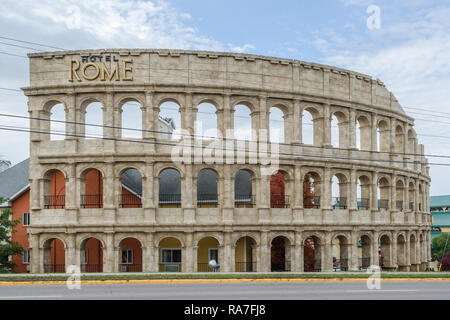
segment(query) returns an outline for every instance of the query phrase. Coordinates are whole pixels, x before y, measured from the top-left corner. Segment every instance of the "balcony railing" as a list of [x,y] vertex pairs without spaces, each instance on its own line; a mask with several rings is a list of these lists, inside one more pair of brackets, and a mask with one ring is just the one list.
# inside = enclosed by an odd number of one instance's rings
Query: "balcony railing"
[[218,194],[198,194],[197,197],[197,206],[200,208],[205,207],[209,208],[214,207],[218,207]]
[[142,272],[142,264],[119,264],[119,271],[122,272]]
[[357,206],[358,210],[369,210],[370,208],[370,199],[368,198],[358,198],[357,201]]
[[142,208],[142,203],[141,199],[137,196],[132,194],[121,194],[119,198],[119,207],[122,208]]
[[256,272],[256,262],[235,262],[235,272]]
[[48,196],[44,196],[44,205],[45,209],[64,209],[65,207],[65,195],[46,195]]
[[271,208],[289,208],[290,206],[290,200],[288,195],[276,194],[271,194],[270,203]]
[[400,211],[403,211],[403,201],[396,201],[396,209]]
[[347,209],[347,198],[345,197],[335,197],[334,199],[333,197],[332,203],[333,203],[332,207],[334,210]]
[[181,263],[160,263],[159,266],[159,272],[182,272],[182,267]]
[[303,199],[303,206],[305,209],[309,209],[313,208],[318,209],[320,208],[320,196],[305,196]]
[[378,200],[378,209],[381,210],[381,209],[388,210],[389,208],[389,200]]
[[159,194],[159,206],[162,207],[174,207],[178,208],[181,207],[181,194]]
[[291,270],[291,263],[290,261],[286,261],[283,263],[273,263],[271,264],[271,268],[272,272],[290,272]]
[[220,272],[220,267],[218,268],[211,268],[209,265],[209,263],[198,263],[197,266],[197,272]]
[[319,259],[305,259],[304,262],[304,272],[321,272],[321,260]]
[[44,264],[44,273],[64,273],[66,272],[65,268],[65,264]]
[[410,211],[414,211],[414,202],[409,202],[409,209]]
[[103,264],[81,264],[81,272],[92,273],[99,273],[103,272]]
[[338,259],[334,261],[333,262],[333,270],[336,271],[348,271],[348,259]]
[[238,208],[253,208],[253,207],[255,203],[255,196],[253,195],[235,195],[235,207]]
[[360,270],[364,270],[368,268],[369,267],[371,262],[371,258],[369,257],[361,257],[363,258],[359,258],[359,268]]
[[103,195],[81,195],[81,207],[84,208],[103,208]]

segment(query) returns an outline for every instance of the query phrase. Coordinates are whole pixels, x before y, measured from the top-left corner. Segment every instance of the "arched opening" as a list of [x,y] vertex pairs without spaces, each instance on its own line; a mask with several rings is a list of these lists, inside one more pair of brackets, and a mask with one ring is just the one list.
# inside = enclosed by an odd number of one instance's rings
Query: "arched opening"
[[101,241],[95,238],[88,238],[82,242],[80,251],[81,255],[81,272],[103,272],[103,246]]
[[142,208],[142,178],[141,174],[138,170],[134,169],[128,169],[123,171],[121,175],[121,194],[119,198],[119,208]]
[[61,140],[65,140],[66,128],[66,115],[65,108],[63,104],[60,103],[55,105],[50,109],[50,140],[52,141]]
[[332,241],[332,262],[334,271],[348,271],[349,265],[349,245],[348,241],[346,237],[341,235],[337,235]]
[[401,126],[397,126],[396,128],[395,135],[395,152],[398,153],[404,153],[404,142],[405,144],[404,137],[405,139],[403,129]]
[[419,271],[418,267],[418,263],[416,253],[417,248],[416,247],[416,238],[414,234],[411,234],[410,239],[410,257],[411,271]]
[[234,138],[238,140],[243,140],[252,141],[252,126],[251,109],[247,106],[239,104],[235,106],[234,115]]
[[44,209],[65,209],[65,179],[64,175],[61,171],[57,170],[49,170],[44,176]]
[[314,115],[318,114],[317,113],[314,109],[310,109],[306,108],[308,109],[303,110],[302,117],[302,140],[303,144],[310,145],[314,145],[319,143],[318,139],[315,134],[317,130],[317,126],[315,126]]
[[175,102],[171,101],[167,101],[160,105],[158,128],[158,138],[163,140],[176,139],[181,139],[181,119],[180,106]]
[[123,104],[121,108],[122,113],[121,118],[121,137],[123,138],[138,139],[142,139],[143,135],[142,128],[142,108],[141,104],[136,101],[130,101]]
[[202,208],[214,208],[218,206],[218,195],[217,178],[217,174],[214,170],[210,169],[203,169],[198,173],[197,184],[197,207]]
[[359,265],[359,269],[362,270],[366,270],[371,264],[372,263],[371,258],[371,242],[370,238],[366,235],[362,235],[358,241],[358,247]]
[[320,202],[321,192],[320,188],[321,182],[320,177],[317,173],[313,172],[309,172],[304,176],[303,185],[303,207],[306,209],[310,209],[314,208],[316,209],[320,208]]
[[336,114],[332,114],[331,119],[331,125],[330,123],[331,131],[331,145],[335,148],[339,148],[340,146],[340,133],[339,120]]
[[419,195],[418,208],[419,212],[422,212],[423,210],[424,196],[422,184],[419,184]]
[[399,271],[407,271],[406,268],[406,240],[404,236],[403,235],[399,235],[397,239],[397,262]]
[[401,211],[403,211],[404,195],[404,185],[402,181],[400,180],[398,180],[396,184],[396,210]]
[[64,244],[61,240],[56,238],[46,240],[43,246],[44,254],[44,273],[66,273],[65,264],[65,249]]
[[408,136],[407,153],[410,155],[412,155],[416,153],[416,140],[415,133],[412,129],[408,131]]
[[177,208],[181,207],[181,176],[178,170],[169,168],[164,170],[160,172],[159,177],[159,208]]
[[270,109],[269,122],[270,130],[269,134],[271,143],[284,143],[285,141],[284,133],[285,131],[284,114],[282,110],[276,107],[271,107]]
[[370,201],[371,195],[370,197],[371,185],[370,180],[367,176],[363,175],[358,178],[357,183],[357,206],[358,210],[369,210],[370,208]]
[[82,121],[85,125],[81,127],[81,131],[82,130],[86,139],[99,139],[103,138],[104,134],[103,135],[104,130],[103,125],[103,107],[100,102],[94,101],[95,102],[90,102],[83,108],[81,113]]
[[408,189],[409,195],[409,210],[413,212],[415,211],[415,186],[413,182],[410,182],[409,185]]
[[378,192],[377,190],[378,196],[378,209],[381,210],[389,210],[390,188],[389,183],[387,179],[383,177],[379,179],[378,184]]
[[235,208],[252,208],[255,203],[255,198],[253,194],[253,175],[250,171],[246,170],[239,170],[235,176]]
[[256,272],[256,243],[254,239],[250,237],[246,236],[241,238],[236,242],[235,253],[235,272]]
[[333,147],[338,148],[346,148],[348,144],[348,121],[346,115],[340,111],[335,111],[331,116],[331,143]]
[[161,240],[159,244],[160,255],[160,259],[159,272],[182,272],[182,247],[181,242],[177,239],[172,237],[168,237]]
[[217,138],[217,113],[216,115],[217,109],[213,104],[209,103],[201,103],[198,107],[196,118],[196,139],[203,140],[212,140]]
[[389,152],[390,150],[390,130],[388,125],[386,121],[382,120],[381,119],[378,123],[377,130],[377,151],[380,152]]
[[390,236],[384,235],[380,238],[380,242],[379,246],[380,248],[379,257],[379,264],[381,269],[389,269],[389,268],[391,264],[391,241],[389,237]]
[[291,272],[291,253],[290,249],[291,245],[289,239],[282,236],[280,236],[273,239],[271,243],[271,272]]
[[[198,242],[197,255],[197,272],[216,272],[220,271],[219,250],[219,242],[213,237],[207,237],[202,239]],[[213,269],[209,264],[213,259],[218,267]]]
[[142,246],[139,240],[132,238],[124,238],[120,243],[120,263],[119,268],[120,272],[142,272]]
[[348,182],[346,176],[342,174],[337,174],[332,177],[332,206],[333,210],[338,210],[347,209],[348,207],[348,200],[347,196],[348,192]]
[[369,120],[364,116],[359,116],[356,121],[356,143],[357,149],[362,150],[371,150],[371,129]]
[[103,208],[103,178],[102,174],[99,170],[95,169],[89,169],[84,171],[81,177],[82,189],[80,189],[85,191],[81,196],[81,208]]
[[270,186],[270,204],[271,208],[290,208],[290,202],[289,195],[286,195],[287,190],[287,182],[285,178],[285,174],[280,171],[276,171],[271,175]]
[[320,239],[315,236],[311,236],[306,238],[304,242],[304,272],[321,272],[321,248]]

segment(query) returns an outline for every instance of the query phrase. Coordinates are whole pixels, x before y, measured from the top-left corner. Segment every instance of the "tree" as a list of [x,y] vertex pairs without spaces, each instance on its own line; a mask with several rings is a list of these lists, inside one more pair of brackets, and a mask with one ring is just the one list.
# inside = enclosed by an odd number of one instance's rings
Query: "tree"
[[450,234],[448,233],[442,233],[442,234],[432,240],[431,246],[431,250],[432,260],[435,261],[440,261],[447,252],[450,252]]
[[[14,228],[22,221],[19,219],[13,220],[9,218],[12,216],[12,210],[8,208],[4,209],[0,212],[0,273],[4,273],[11,272],[16,265],[11,261],[9,261],[9,257],[18,254],[22,253],[23,249],[18,243],[14,243],[11,238],[12,233],[15,233]],[[6,199],[0,197],[0,203],[6,202]]]
[[448,252],[448,254],[447,252],[441,261],[440,260],[441,267],[441,271],[450,271],[450,252]]

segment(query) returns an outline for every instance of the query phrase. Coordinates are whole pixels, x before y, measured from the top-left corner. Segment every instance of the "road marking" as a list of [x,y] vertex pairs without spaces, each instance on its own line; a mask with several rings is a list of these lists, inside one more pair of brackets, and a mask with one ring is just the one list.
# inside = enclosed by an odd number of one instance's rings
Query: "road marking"
[[345,291],[349,293],[374,292],[418,292],[421,290],[407,289],[398,289],[388,290],[384,289],[376,290],[371,290],[367,289],[365,290],[347,290]]
[[38,298],[61,298],[65,296],[60,295],[56,296],[56,295],[54,296],[7,296],[1,297],[0,295],[0,299],[21,299]]

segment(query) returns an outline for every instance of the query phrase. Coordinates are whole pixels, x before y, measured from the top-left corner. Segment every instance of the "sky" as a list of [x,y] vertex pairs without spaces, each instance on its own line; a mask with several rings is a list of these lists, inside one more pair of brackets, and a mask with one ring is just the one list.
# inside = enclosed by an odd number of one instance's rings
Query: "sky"
[[[332,65],[371,75],[382,80],[397,98],[407,113],[416,119],[415,127],[420,143],[424,143],[426,155],[450,155],[447,145],[450,141],[450,21],[450,0],[392,0],[388,1],[342,0],[327,1],[283,0],[274,1],[262,0],[194,0],[58,0],[3,0],[0,15],[0,37],[29,41],[67,49],[126,48],[168,48],[239,52],[295,59]],[[24,55],[41,47],[0,38],[0,88],[17,89],[28,85],[28,62],[26,58],[9,55]],[[28,133],[0,131],[0,157],[15,164],[29,156]],[[20,91],[0,90],[0,112],[27,115],[27,100]],[[433,165],[430,170],[432,180],[431,195],[449,194],[450,167]],[[0,117],[0,125],[28,126],[26,121]],[[430,163],[450,163],[450,159],[429,157]],[[30,48],[13,47],[9,44],[25,46]]]

